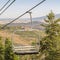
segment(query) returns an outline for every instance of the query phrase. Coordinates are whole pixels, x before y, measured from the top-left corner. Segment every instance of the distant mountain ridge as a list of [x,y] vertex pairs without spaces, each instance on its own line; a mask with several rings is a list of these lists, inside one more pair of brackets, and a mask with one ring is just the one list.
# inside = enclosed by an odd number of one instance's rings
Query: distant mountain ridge
[[[33,21],[32,20],[32,24],[31,26],[31,22],[30,21],[26,22],[27,21],[21,22],[19,24],[19,21],[25,20],[23,19],[20,20],[16,23],[17,22],[13,23],[12,23],[8,26],[30,26],[28,27],[32,26],[32,27],[32,28],[37,29],[42,29],[43,31],[43,26],[42,28],[40,24],[44,23],[44,18],[46,18],[46,16],[41,16],[43,17],[37,17],[32,19]],[[4,19],[6,20],[3,19],[3,21],[1,18],[0,23],[1,24],[5,24],[13,20],[14,19],[7,19],[9,20]],[[60,14],[58,14],[54,16],[57,18],[60,18]],[[28,20],[30,19],[26,18],[24,19]]]
[[[9,23],[10,21],[14,20],[14,18],[0,18],[0,24],[6,24],[6,23]],[[44,22],[44,20],[46,18],[46,16],[42,16],[42,17],[36,17],[36,18],[32,18],[33,21],[36,21],[34,23],[36,23],[36,22]],[[30,19],[28,18],[19,19],[17,21],[18,24],[20,22],[20,23],[27,23],[27,24],[30,23]],[[60,18],[60,14],[57,14],[55,15],[56,18]],[[23,21],[23,22],[21,22],[21,21],[26,19],[27,21]],[[14,22],[16,24],[16,22]],[[28,20],[29,20],[29,21]]]

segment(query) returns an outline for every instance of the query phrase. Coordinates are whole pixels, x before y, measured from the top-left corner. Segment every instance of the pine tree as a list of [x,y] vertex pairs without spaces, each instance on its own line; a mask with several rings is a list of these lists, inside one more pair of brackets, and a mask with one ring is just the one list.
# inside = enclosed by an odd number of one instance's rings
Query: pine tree
[[12,46],[11,41],[8,40],[10,39],[6,39],[5,42],[5,60],[14,60],[14,55],[12,50]]
[[4,45],[3,47],[2,37],[0,37],[0,60],[4,60]]
[[59,25],[60,19],[55,19],[55,16],[53,12],[51,11],[52,12],[47,15],[47,19],[44,20],[45,22],[46,23],[41,25],[45,28],[45,30],[46,36],[43,38],[42,39],[40,42],[41,46],[41,52],[44,52],[46,54],[46,58],[44,59],[49,60],[60,60],[60,23]]

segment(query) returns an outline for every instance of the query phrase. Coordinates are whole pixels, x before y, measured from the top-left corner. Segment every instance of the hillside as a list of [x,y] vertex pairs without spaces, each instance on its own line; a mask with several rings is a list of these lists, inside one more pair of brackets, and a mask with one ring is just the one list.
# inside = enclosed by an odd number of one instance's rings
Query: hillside
[[[15,34],[14,34],[13,38],[14,36],[14,42],[17,44],[25,45],[29,45],[30,43],[31,42],[25,41],[19,36]],[[12,36],[12,33],[5,31],[0,31],[0,36],[4,37],[3,38],[3,39],[8,38],[11,40]],[[13,40],[13,39],[12,38],[12,40]]]
[[[27,38],[28,35],[24,36],[25,37],[22,36],[23,32],[21,33],[22,32],[17,32],[17,34],[11,34],[13,33],[6,30],[0,30],[0,36],[4,38],[2,39],[5,40],[5,38],[9,38],[10,40],[14,41],[14,44],[15,42],[18,46],[19,44],[22,45],[30,45],[35,41],[36,41],[35,37],[31,38],[29,37]],[[39,29],[36,33],[39,34],[40,37],[38,38],[44,37],[42,36],[46,36],[45,35],[43,31],[39,31]],[[29,31],[30,37],[32,33],[32,35],[35,34],[35,31],[34,33],[30,32]],[[26,33],[29,34],[27,32],[24,32],[25,35]],[[20,34],[20,35],[19,36],[19,34]]]

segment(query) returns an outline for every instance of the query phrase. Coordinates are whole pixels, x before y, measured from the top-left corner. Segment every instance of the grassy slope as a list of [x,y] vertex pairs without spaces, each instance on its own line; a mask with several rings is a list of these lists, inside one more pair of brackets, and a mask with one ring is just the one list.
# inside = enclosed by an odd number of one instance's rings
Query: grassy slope
[[[31,39],[30,40],[26,40],[27,38],[24,38],[24,37],[22,38],[22,36],[19,36],[18,34],[15,34],[12,36],[12,33],[11,32],[9,32],[7,30],[0,30],[0,36],[2,36],[4,40],[5,38],[9,38],[10,40],[14,40],[14,41],[16,44],[27,45],[31,44],[32,41]],[[40,38],[46,35],[44,34],[44,32],[41,31],[36,32],[37,34],[39,34]],[[31,31],[30,34],[34,34]],[[21,33],[22,34],[22,33]],[[13,38],[14,37],[14,38]],[[12,38],[13,38],[13,39]]]

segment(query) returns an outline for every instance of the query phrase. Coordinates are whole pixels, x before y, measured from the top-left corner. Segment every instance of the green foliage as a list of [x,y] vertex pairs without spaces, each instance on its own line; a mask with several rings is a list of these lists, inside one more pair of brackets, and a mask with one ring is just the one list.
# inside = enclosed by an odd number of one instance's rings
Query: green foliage
[[[44,59],[49,60],[56,60],[60,59],[59,57],[58,59],[58,55],[56,54],[60,54],[60,23],[59,25],[60,19],[56,19],[55,21],[55,17],[54,14],[51,10],[51,14],[50,12],[48,16],[47,17],[47,21],[45,18],[45,24],[43,24],[41,25],[45,27],[45,30],[46,36],[43,38],[42,39],[40,42],[41,46],[41,52],[44,52],[45,50],[46,54],[46,58]],[[59,52],[58,53],[58,51],[59,51]],[[60,56],[60,55],[59,55],[59,56]]]
[[0,37],[0,60],[4,60],[4,47],[2,41],[2,37]]
[[19,56],[15,54],[14,55],[14,60],[19,60]]
[[12,49],[12,45],[10,41],[8,40],[10,39],[6,39],[5,42],[5,60],[14,60],[14,55]]

